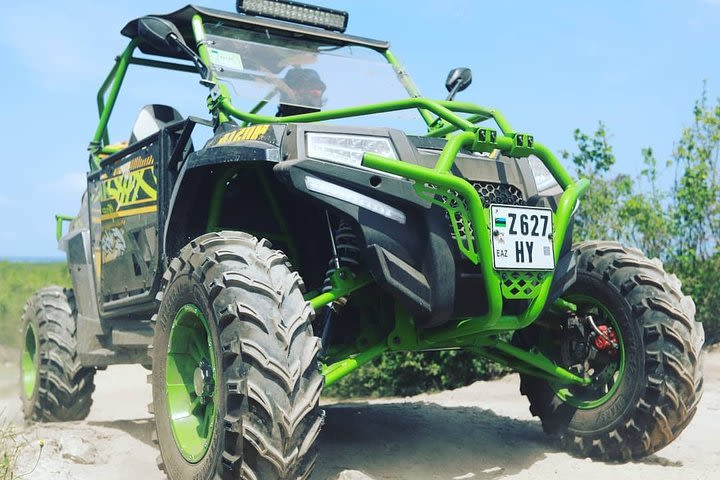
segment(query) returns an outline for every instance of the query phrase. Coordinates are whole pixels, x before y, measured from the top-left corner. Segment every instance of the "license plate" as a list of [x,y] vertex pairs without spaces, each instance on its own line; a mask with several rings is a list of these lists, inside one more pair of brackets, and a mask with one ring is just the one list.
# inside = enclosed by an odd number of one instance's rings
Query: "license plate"
[[552,223],[552,211],[547,208],[506,206],[502,205],[491,205],[491,222],[494,269],[499,270],[554,270],[554,261],[552,237],[553,228]]

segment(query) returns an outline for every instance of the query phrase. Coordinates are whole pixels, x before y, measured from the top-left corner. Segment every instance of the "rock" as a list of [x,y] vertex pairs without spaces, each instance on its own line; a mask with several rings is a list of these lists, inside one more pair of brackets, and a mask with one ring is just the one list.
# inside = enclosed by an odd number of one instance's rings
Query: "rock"
[[338,474],[335,480],[373,480],[373,479],[360,471],[354,470],[344,470]]
[[62,453],[62,458],[66,459],[78,464],[89,465],[100,463],[104,463],[96,447],[85,439],[75,436],[64,436],[60,441],[60,449]]

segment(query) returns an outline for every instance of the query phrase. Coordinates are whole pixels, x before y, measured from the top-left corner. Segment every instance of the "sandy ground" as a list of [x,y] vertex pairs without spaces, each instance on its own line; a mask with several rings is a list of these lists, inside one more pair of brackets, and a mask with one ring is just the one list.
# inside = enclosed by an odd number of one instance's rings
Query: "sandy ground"
[[[481,382],[456,390],[401,399],[386,399],[326,405],[327,420],[320,438],[321,452],[313,478],[354,480],[427,479],[457,480],[466,479],[517,479],[568,478],[590,480],[684,479],[720,479],[720,348],[707,354],[705,394],[695,418],[678,440],[655,455],[638,462],[620,465],[575,458],[563,453],[542,433],[539,423],[528,414],[526,400],[518,394],[518,377],[513,375],[497,381]],[[151,442],[152,421],[146,410],[151,394],[144,368],[137,366],[117,366],[97,374],[94,406],[87,421],[24,427],[24,435],[34,441],[22,457],[18,474],[31,469],[36,460],[39,438],[46,441],[39,463],[33,473],[23,478],[72,480],[157,479],[164,478],[154,465],[158,452]],[[11,420],[21,424],[20,402],[17,398],[16,367],[13,362],[0,362],[0,407]]]

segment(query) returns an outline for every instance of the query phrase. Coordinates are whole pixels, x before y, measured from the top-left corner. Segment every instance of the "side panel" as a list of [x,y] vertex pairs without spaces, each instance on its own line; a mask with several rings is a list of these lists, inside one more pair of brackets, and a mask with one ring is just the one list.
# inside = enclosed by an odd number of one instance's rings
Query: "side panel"
[[160,153],[158,140],[107,164],[99,174],[89,182],[90,202],[92,221],[92,245],[95,268],[95,277],[99,280],[98,303],[104,305],[119,299],[146,293],[153,285],[158,263],[158,194],[157,165]]
[[190,136],[199,119],[190,118],[167,126],[157,133],[104,160],[99,171],[92,173],[88,178],[90,229],[93,268],[100,314],[104,318],[126,319],[131,317],[149,319],[156,308],[155,298],[166,263],[160,238],[167,214],[170,194],[177,179],[179,167],[193,148]]

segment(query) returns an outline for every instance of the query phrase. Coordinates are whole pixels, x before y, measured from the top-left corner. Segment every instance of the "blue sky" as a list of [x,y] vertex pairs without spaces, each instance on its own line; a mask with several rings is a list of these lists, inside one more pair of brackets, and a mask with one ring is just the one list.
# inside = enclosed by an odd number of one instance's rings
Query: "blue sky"
[[[444,80],[449,68],[466,65],[474,71],[474,84],[457,98],[501,109],[516,130],[529,132],[556,152],[573,147],[572,132],[575,127],[592,132],[599,119],[607,123],[618,160],[616,172],[638,173],[642,147],[652,146],[660,160],[669,157],[683,127],[689,125],[693,104],[706,80],[710,99],[720,96],[720,0],[674,0],[585,2],[569,0],[547,2],[462,0],[429,1],[323,0],[316,3],[350,11],[349,33],[388,40],[426,97],[445,97]],[[54,213],[77,213],[87,165],[86,147],[97,123],[95,92],[126,42],[118,33],[128,19],[150,13],[165,13],[182,5],[169,0],[109,2],[72,0],[58,1],[37,0],[3,5],[0,20],[0,44],[3,64],[0,87],[3,114],[0,118],[3,152],[0,162],[0,214],[4,225],[0,232],[0,257],[31,256],[59,256],[54,239]],[[152,101],[176,105],[186,114],[202,114],[205,92],[191,77],[156,77],[139,70],[127,80],[119,102],[129,107],[119,111],[110,128],[115,138],[126,137],[139,106]],[[234,0],[207,0],[203,5],[232,11]],[[160,93],[146,99],[152,89]]]

